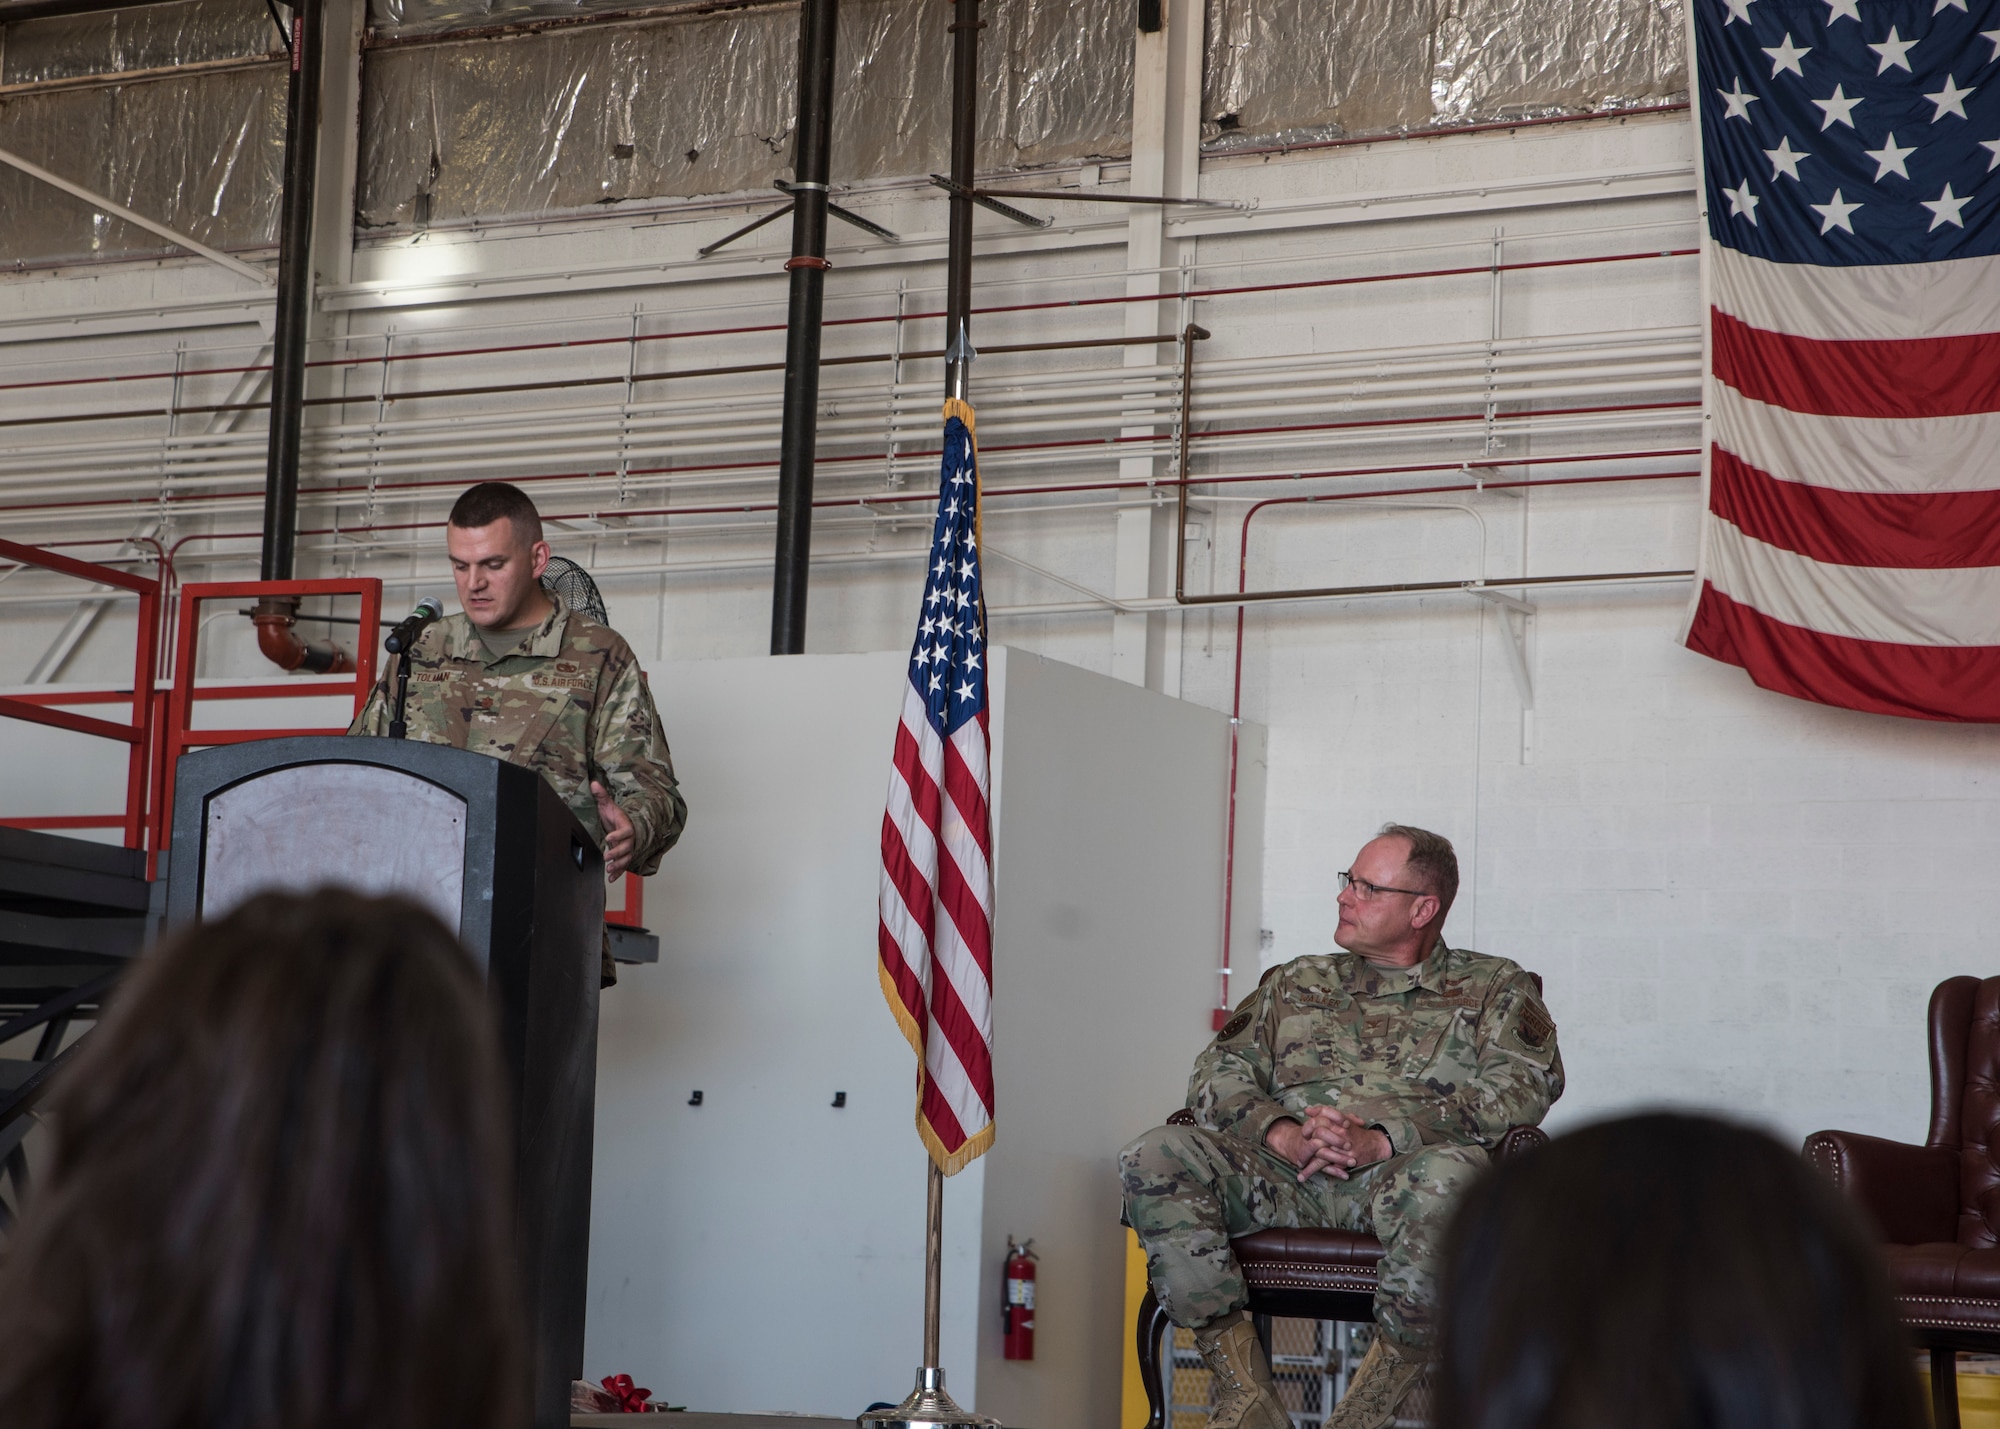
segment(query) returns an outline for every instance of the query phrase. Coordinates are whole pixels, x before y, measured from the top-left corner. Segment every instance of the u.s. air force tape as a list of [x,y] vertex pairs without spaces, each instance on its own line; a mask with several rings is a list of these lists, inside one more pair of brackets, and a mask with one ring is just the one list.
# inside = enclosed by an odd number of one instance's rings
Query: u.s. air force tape
[[1243,1031],[1253,1021],[1250,1013],[1239,1013],[1225,1024],[1218,1035],[1218,1040],[1226,1041],[1232,1039]]

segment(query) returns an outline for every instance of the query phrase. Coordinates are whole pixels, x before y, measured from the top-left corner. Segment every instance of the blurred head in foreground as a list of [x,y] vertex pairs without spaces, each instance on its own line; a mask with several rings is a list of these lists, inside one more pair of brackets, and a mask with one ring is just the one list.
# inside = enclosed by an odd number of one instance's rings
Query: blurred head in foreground
[[54,1094],[55,1151],[0,1266],[0,1425],[28,1429],[517,1429],[525,1404],[502,1073],[485,993],[472,962],[435,917],[406,902],[325,891],[305,897],[259,896],[220,922],[188,929],[135,967]]
[[1861,1220],[1801,1158],[1762,1133],[1706,1118],[1656,1113],[1593,1125],[1501,1166],[1467,1193],[1447,1238],[1437,1429],[1919,1429],[1925,1423],[1908,1341],[1898,1326],[1883,1271]]

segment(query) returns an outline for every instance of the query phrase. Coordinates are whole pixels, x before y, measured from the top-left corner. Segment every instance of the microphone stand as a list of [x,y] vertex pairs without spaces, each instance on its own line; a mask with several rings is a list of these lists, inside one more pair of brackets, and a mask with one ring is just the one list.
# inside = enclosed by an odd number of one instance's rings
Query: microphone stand
[[409,667],[409,654],[406,650],[397,655],[397,670],[388,737],[395,739],[407,738],[406,706],[408,693]]

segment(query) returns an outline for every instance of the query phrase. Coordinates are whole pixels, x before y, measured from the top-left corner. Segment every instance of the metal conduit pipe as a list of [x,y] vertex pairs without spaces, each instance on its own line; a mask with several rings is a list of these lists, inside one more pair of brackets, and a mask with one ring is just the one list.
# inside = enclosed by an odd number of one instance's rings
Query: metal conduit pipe
[[[1668,448],[1468,459],[1334,468],[1227,473],[1189,479],[1168,478],[1105,479],[1094,481],[987,487],[985,495],[996,498],[1066,494],[1087,491],[1154,490],[1163,498],[1182,485],[1221,486],[1336,480],[1365,476],[1418,475],[1429,472],[1484,472],[1509,468],[1678,459],[1700,454],[1697,447]],[[612,513],[624,519],[642,516],[680,517],[776,510],[775,502],[739,501],[713,506],[615,507]],[[930,492],[890,489],[814,500],[815,507],[888,505],[900,506],[934,500]],[[208,501],[181,505],[176,510],[214,513],[244,509],[244,499],[213,498]],[[357,493],[318,493],[320,506]],[[596,512],[578,512],[544,519],[596,519]],[[349,529],[348,535],[396,527],[379,525]],[[1508,488],[1511,483],[1476,480],[1470,485]],[[615,489],[615,478],[605,477],[598,483],[606,490]],[[74,510],[74,503],[51,503],[65,510]],[[571,488],[584,483],[579,477],[568,483]],[[1336,499],[1335,492],[1314,499]]]
[[[346,473],[380,477],[398,469],[396,463],[420,462],[444,453],[573,454],[577,464],[591,465],[608,453],[628,460],[670,455],[685,467],[694,458],[769,448],[773,423],[702,424],[607,418],[586,422],[518,422],[447,431],[347,435],[313,440],[305,446],[334,479]],[[147,465],[160,476],[254,472],[257,456],[248,437],[227,444],[180,439],[114,444],[54,444],[0,460],[0,491],[9,490],[8,474],[68,474],[80,481],[99,471],[110,477],[131,477],[134,456],[157,458]],[[1329,407],[1353,407],[1351,401],[1297,401],[1211,410],[1208,420],[1243,424],[1200,434],[1206,450],[1252,450],[1264,436],[1313,442],[1317,433],[1342,438],[1425,426],[1436,431],[1474,414],[1445,412],[1399,420],[1387,414],[1436,407],[1439,401],[1420,389],[1415,397],[1399,391],[1368,405],[1382,416],[1339,422],[1296,421],[1325,415]],[[1036,420],[997,416],[993,455],[1023,461],[1036,451],[1146,445],[1160,438],[1121,434],[1121,412],[1107,407]],[[1602,381],[1533,387],[1472,381],[1433,384],[1436,392],[1479,399],[1504,386],[1510,400],[1568,401],[1695,390],[1692,376],[1625,380],[1613,374]],[[862,416],[832,424],[849,441],[914,430]],[[1659,412],[1674,402],[1592,402],[1601,411]],[[836,463],[890,459],[891,453],[872,448],[825,458]],[[1548,415],[1534,410],[1495,413],[1490,421],[1521,423]],[[896,458],[929,459],[936,449],[895,452]],[[1172,410],[1163,400],[1148,409],[1160,417]],[[1066,440],[1008,440],[1052,433]]]
[[[1555,345],[1572,345],[1592,348],[1629,341],[1699,338],[1699,326],[1679,327],[1516,337],[1486,341],[1412,345],[1331,353],[1224,359],[1214,363],[1219,369],[1245,363],[1279,363],[1337,358],[1372,361],[1384,358],[1455,352],[1509,351]],[[599,345],[615,345],[781,331],[782,324],[750,327],[587,339],[410,352],[309,361],[307,368],[381,369],[385,366],[462,357],[487,357],[515,352],[581,349]],[[155,370],[137,373],[32,380],[0,384],[0,390],[24,390],[47,387],[96,386],[138,381],[161,381],[267,372],[269,364]],[[1041,382],[1058,384],[1069,374],[1013,374],[1004,379],[998,391]],[[1126,377],[1146,373],[1171,376],[1175,369],[1166,364],[1099,370],[1106,377]],[[913,323],[914,317],[889,315],[879,318],[825,320],[828,327],[867,322]],[[319,341],[382,341],[381,334],[352,334]],[[930,383],[895,383],[891,390],[930,392]],[[1067,310],[1077,305],[1059,302],[1042,305]],[[36,363],[33,370],[44,371],[49,363]],[[1198,291],[1188,294],[1191,299],[1205,296]]]
[[[598,430],[628,458],[656,454],[680,457],[763,446],[773,428],[771,422],[698,423],[692,418],[615,417],[609,408],[599,422],[506,422],[417,433],[390,428],[316,436],[305,446],[336,469],[381,475],[396,468],[382,459],[385,452],[405,453],[413,461],[428,448],[468,452],[487,442],[506,443],[506,451],[527,451],[524,440],[543,433],[585,435]],[[1691,390],[1698,377],[1691,367],[1651,365],[1642,371],[1621,371],[1614,363],[1494,381],[1479,371],[1424,381],[1356,383],[1362,390],[1313,388],[1319,398],[1253,406],[1228,406],[1218,415],[1240,422],[1321,416],[1327,407],[1365,397],[1371,411],[1386,413],[1435,406],[1441,396],[1505,390],[1508,400],[1564,400]],[[0,491],[6,472],[72,470],[85,477],[92,461],[115,460],[106,474],[129,475],[132,464],[121,453],[160,453],[160,472],[250,470],[255,432],[221,438],[196,436],[49,444],[0,459]],[[1061,419],[1008,419],[1010,404],[998,402],[991,423],[1004,437],[1123,425],[1133,408],[1130,402],[1108,397],[1094,409],[1073,403]],[[863,414],[826,423],[842,434],[863,435],[909,430],[918,424]],[[702,448],[687,439],[711,435],[736,437],[737,443]],[[576,447],[578,462],[598,460],[605,447]],[[1001,439],[987,448],[997,458],[1019,444]],[[630,442],[633,433],[667,439],[670,444]],[[1170,410],[1164,397],[1148,407],[1158,415]],[[1497,413],[1495,420],[1537,415],[1532,413]],[[1078,439],[1075,446],[1102,445],[1103,439]],[[1566,385],[1538,385],[1545,379],[1562,379]],[[1369,424],[1359,419],[1346,427],[1356,431]],[[866,453],[860,459],[887,459],[883,453]],[[560,455],[559,445],[535,448]]]
[[[1514,467],[1608,463],[1619,461],[1684,459],[1699,451],[1692,446],[1651,450],[1572,454],[1532,458],[1505,458],[1350,467],[1311,472],[1251,472],[1196,479],[1195,485],[1273,484],[1390,475],[1420,475],[1427,472],[1497,472]],[[774,511],[769,501],[737,500],[719,504],[642,507],[617,505],[618,483],[614,476],[594,481],[565,483],[566,495],[587,495],[592,488],[612,499],[601,512],[580,513],[576,519],[596,519],[601,514],[627,520],[644,514],[678,518]],[[1054,496],[1089,491],[1155,491],[1161,500],[1169,499],[1178,484],[1171,478],[993,486],[988,493],[998,499]],[[182,519],[247,513],[255,509],[255,497],[241,493],[233,497],[182,497],[173,506]],[[913,494],[906,489],[876,490],[816,500],[815,506],[904,506],[929,500],[928,494]],[[109,510],[72,515],[69,525],[92,518],[124,521],[130,503],[114,501]],[[379,505],[408,504],[427,498],[421,493],[401,495],[390,493],[378,500]],[[359,539],[371,532],[395,528],[391,523],[346,528],[344,535]],[[309,501],[315,511],[338,507],[329,492],[329,499]],[[1507,488],[1505,483],[1475,477],[1473,484]],[[50,503],[62,511],[75,512],[69,503]],[[714,490],[718,483],[694,486],[696,490]]]
[[[1300,396],[1264,406],[1223,408],[1208,419],[1226,415],[1239,419],[1318,415],[1325,407],[1365,401],[1366,407],[1383,411],[1435,405],[1450,393],[1495,392],[1512,402],[1550,395],[1541,385],[1558,380],[1582,385],[1555,390],[1565,396],[1694,388],[1699,380],[1693,358],[1677,363],[1621,364],[1611,360],[1572,369],[1546,368],[1532,372],[1470,371],[1433,378],[1342,378],[1294,385]],[[316,436],[304,445],[313,452],[372,453],[386,448],[445,441],[458,448],[470,440],[501,438],[528,431],[623,434],[637,432],[656,437],[715,434],[744,439],[774,436],[777,424],[767,420],[720,424],[636,415],[624,421],[608,415],[595,422],[576,420],[462,425],[456,433],[407,431],[385,424],[374,432]],[[54,443],[0,457],[0,468],[45,467],[57,456],[114,455],[119,450],[161,454],[165,459],[247,460],[247,450],[261,434],[245,433]],[[1107,396],[1094,402],[1034,407],[996,400],[994,423],[1011,433],[1060,431],[1070,427],[1120,428],[1135,411],[1158,418],[1173,412],[1174,398],[1164,391],[1152,396]],[[886,434],[893,440],[931,425],[903,412],[864,409],[857,414],[825,421],[834,436]],[[1228,385],[1262,390],[1270,384],[1243,380]]]
[[[1377,373],[1388,367],[1406,376],[1478,363],[1509,369],[1535,364],[1540,353],[1590,354],[1593,360],[1699,356],[1699,329],[1677,328],[1618,333],[1594,333],[1327,353],[1265,355],[1212,361],[1211,390],[1264,384],[1271,375],[1314,371],[1330,377],[1349,367]],[[1162,365],[1138,368],[1009,375],[994,386],[993,400],[1008,403],[1043,385],[1074,394],[1109,388],[1124,394],[1148,390],[1167,393],[1176,370]],[[322,405],[459,396],[490,396],[525,390],[612,385],[629,379],[606,376],[529,384],[500,383],[382,394],[366,392],[308,403]],[[0,426],[44,426],[249,409],[253,403],[221,403],[88,411],[0,422]],[[889,402],[930,391],[928,383],[849,386],[840,390],[840,398]],[[711,410],[729,398],[704,397],[617,404],[634,411]],[[1116,347],[1127,340],[1111,338],[1003,345],[988,352],[1046,352],[1085,346]],[[696,376],[723,371],[778,371],[780,364],[754,364],[730,369],[691,369],[677,373],[639,374],[636,378]],[[838,363],[908,360],[914,355],[887,353],[829,360]],[[433,423],[465,421],[463,414],[412,420]],[[369,427],[368,423],[331,424],[329,430]],[[541,410],[561,412],[593,409],[575,405]],[[213,439],[217,434],[190,434],[186,440]]]
[[[1611,364],[1626,370],[1666,369],[1690,368],[1699,356],[1698,338],[1674,341],[1565,343],[1527,352],[1471,347],[1449,353],[1461,360],[1414,360],[1414,354],[1318,354],[1219,361],[1208,391],[1267,387],[1272,376],[1319,379],[1317,390],[1331,383],[1363,381],[1375,386],[1392,377],[1408,380],[1431,373],[1464,372],[1469,380],[1499,372],[1515,382],[1550,375],[1551,364],[1587,356],[1592,372]],[[991,400],[999,410],[1037,401],[1033,389],[1045,385],[1083,403],[1172,399],[1172,368],[1152,368],[1113,372],[1101,370],[1054,374],[1044,383],[1014,377],[996,384]],[[538,413],[567,417],[594,412],[669,415],[682,411],[706,414],[768,397],[760,393],[754,397],[670,399],[627,403],[573,404],[514,412],[516,419]],[[14,419],[0,425],[37,426],[95,423],[114,418],[172,417],[248,408],[254,403],[220,403],[68,413],[45,418]],[[904,416],[904,400],[922,393],[916,384],[872,385],[840,388],[834,396],[846,408],[862,404],[872,419],[881,412]],[[392,422],[331,423],[317,432],[389,431],[466,424],[468,413]],[[187,445],[217,444],[255,434],[189,433],[171,439]],[[522,383],[453,389],[454,396],[491,396],[520,391]],[[155,446],[162,438],[107,438],[139,447]],[[342,400],[349,404],[382,400],[375,394],[359,394]],[[396,401],[438,396],[435,392],[393,394]],[[587,379],[588,385],[605,385],[625,379]],[[1035,350],[1052,350],[1061,344],[1034,344]]]
[[[20,456],[15,462],[31,462],[41,470],[81,465],[88,457],[69,456],[57,457],[56,452],[98,451],[107,453],[115,449],[154,450],[164,446],[162,471],[172,462],[176,451],[187,454],[171,467],[176,476],[199,469],[218,473],[228,470],[232,464],[214,439],[193,436],[179,439],[148,439],[120,440],[110,443],[50,445]],[[385,448],[420,445],[422,437],[372,424],[345,424],[340,431],[353,434],[353,438],[340,444],[345,450],[352,451],[357,447],[367,446],[361,461],[344,465],[362,465],[371,477],[388,473],[387,465],[380,460],[380,452]],[[768,424],[693,425],[698,419],[691,417],[665,417],[657,419],[660,429],[672,428],[686,434],[698,431],[755,433],[760,425],[768,431]],[[1277,407],[1229,409],[1229,415],[1238,420],[1253,416],[1288,416],[1297,408],[1300,415],[1318,415],[1309,405],[1290,403]],[[438,419],[439,437],[449,432],[454,446],[464,450],[468,445],[465,418]],[[1412,405],[1429,405],[1428,391],[1416,398],[1380,396],[1378,383],[1375,394],[1378,400],[1370,405],[1381,407],[1406,407]],[[678,458],[677,465],[684,467],[686,457],[691,454],[685,442],[666,448],[643,448],[627,444],[627,453],[643,455],[651,449]],[[876,431],[881,425],[872,414],[839,422],[844,429],[855,431]],[[1031,430],[1059,430],[1088,423],[1046,421],[1038,425],[1018,422],[1011,424],[1017,433],[1025,426]],[[528,431],[529,427],[518,425],[479,428],[479,437]],[[1465,382],[1484,391],[1490,386],[1483,372],[1467,372],[1462,375]],[[1542,399],[1556,397],[1559,393],[1545,387],[1517,394]],[[1115,420],[1110,407],[1121,399],[1107,397],[1105,409],[1100,414],[1100,421],[1107,424]],[[988,406],[1002,409],[997,418],[1014,405],[997,393]],[[580,463],[590,461],[602,454],[598,448],[577,451]],[[641,410],[638,405],[601,408],[605,412],[636,413]],[[653,418],[633,415],[626,419],[631,426],[653,423]],[[1008,443],[989,443],[988,451],[996,456],[1008,449]],[[588,424],[569,421],[562,423],[563,430],[587,429]],[[574,416],[574,409],[551,409],[553,415]],[[869,454],[856,458],[834,458],[838,460],[882,459],[879,455]],[[120,463],[119,472],[130,472],[130,463]],[[1658,382],[1650,382],[1639,385],[1657,389],[1662,385]],[[853,395],[867,395],[867,388],[856,394],[849,388],[849,404]],[[1043,404],[1033,410],[1050,411],[1052,404]],[[1622,390],[1615,379],[1609,385],[1615,390]],[[323,450],[325,443],[315,442],[315,450]],[[1281,359],[1290,365],[1296,363],[1297,358]],[[1324,364],[1325,359],[1317,356],[1313,359]],[[1566,393],[1583,389],[1561,389]],[[0,458],[0,469],[8,464]],[[1543,371],[1541,378],[1553,375]],[[674,403],[683,409],[688,404]],[[1593,371],[1603,370],[1600,363]],[[1014,460],[1032,461],[1033,457]],[[1608,384],[1593,384],[1601,388]],[[1079,446],[1089,443],[1078,441]]]
[[[595,430],[685,436],[771,434],[771,420],[714,420],[714,409],[687,408],[665,413],[647,403],[591,408],[544,408],[474,425],[462,416],[420,422],[331,424],[314,432],[313,446],[346,452],[449,440],[451,444],[535,434],[587,434]],[[199,434],[44,444],[13,458],[0,457],[0,467],[10,460],[46,462],[47,456],[121,450],[181,450],[222,455],[226,446],[244,446],[256,438],[255,432],[225,436]],[[989,398],[1000,415],[993,424],[1014,428],[1021,418],[1007,418],[1017,408],[1036,417],[1062,413],[1079,419],[1075,426],[1117,426],[1133,399],[1111,394],[1096,404],[1032,404]],[[1658,387],[1658,364],[1630,373],[1611,359],[1577,370],[1598,376],[1589,386],[1614,388],[1622,376],[1647,376],[1633,386]],[[864,407],[858,415],[822,419],[822,429],[866,435],[884,431],[884,415]],[[1291,402],[1268,408],[1229,406],[1210,412],[1210,420],[1243,420],[1248,416],[1302,416],[1299,403]],[[1696,363],[1666,367],[1669,376],[1687,385],[1699,379]],[[852,410],[869,395],[844,392],[835,396],[843,410]],[[1486,387],[1484,367],[1465,375],[1468,385]],[[1527,374],[1532,380],[1571,375],[1560,370]],[[1314,430],[1316,423],[1293,421],[1281,430]],[[1541,412],[1498,412],[1496,418],[1536,417]],[[1168,393],[1149,406],[1155,413],[1168,409]],[[1351,418],[1343,426],[1369,426],[1373,418]],[[1521,394],[1527,398],[1545,398],[1553,393],[1545,389]],[[899,410],[885,419],[904,426]],[[1401,399],[1393,408],[1408,408],[1411,403]],[[994,450],[1004,450],[1005,442],[994,442]],[[1423,420],[1449,420],[1444,414]]]
[[[1400,500],[1415,496],[1694,479],[1698,471],[1679,471],[1603,474],[1504,481],[1466,481],[1431,486],[1371,489],[1353,492],[1279,498],[1207,498],[1213,500],[1241,499],[1259,505],[1275,499],[1304,504],[1350,500]],[[349,539],[365,535],[371,550],[428,549],[429,543],[393,543],[380,539],[383,532],[433,530],[442,525],[441,519],[378,525],[364,530],[314,529],[302,534]],[[865,513],[870,521],[917,519],[906,513],[873,511],[875,505],[924,502],[932,498],[923,493],[895,493],[861,498],[819,498],[815,504],[822,508],[849,508]],[[625,514],[654,516],[770,514],[775,508],[771,502],[699,508],[671,508]],[[643,540],[704,534],[715,527],[621,527],[601,533],[602,537]],[[1112,481],[1062,484],[1038,488],[1016,488],[1013,494],[1082,493],[1144,484]],[[204,533],[186,535],[171,548],[170,560],[190,541],[258,540],[258,532]],[[1021,515],[1080,509],[1114,509],[1120,502],[1024,507]],[[1145,601],[1128,602],[1134,608],[1171,608],[1179,602],[1169,596]],[[54,548],[113,543],[124,538],[107,538],[101,541],[57,541],[43,543]],[[546,517],[553,522],[595,519],[590,512],[564,512]],[[325,554],[354,554],[354,546],[318,547]],[[1161,501],[1175,481],[1168,479],[1156,483]],[[1266,597],[1253,593],[1244,598],[1255,601]],[[1000,496],[1010,494],[1005,488],[989,494]],[[1206,477],[1190,484],[1208,484]]]
[[[1379,282],[1443,276],[1502,273],[1528,267],[1638,261],[1689,256],[1699,251],[1688,247],[1535,262],[1481,263],[1462,270],[1426,270],[1361,276],[1360,281]],[[635,339],[625,334],[614,337],[565,339],[479,348],[391,355],[391,362],[432,360],[445,357],[628,343]],[[1670,220],[1642,223],[1592,226],[1551,233],[1522,234],[1518,241],[1580,238],[1687,228],[1685,220]],[[976,308],[976,314],[1016,313],[1157,300],[1149,297],[1109,296],[1089,299],[1053,299]],[[1324,263],[1323,257],[1285,258],[1268,256],[1197,261],[1189,271],[1217,271],[1250,267],[1265,269]],[[1343,255],[1347,260],[1482,247],[1488,240],[1465,240],[1350,250]],[[671,341],[694,337],[783,331],[781,323],[639,335],[639,342]],[[933,320],[945,314],[933,311],[829,319],[826,327]],[[1121,281],[1131,276],[1180,275],[1179,267],[1113,270],[1074,277],[1077,282]],[[1294,288],[1300,284],[1269,284],[1190,289],[1186,296],[1197,299]],[[172,377],[167,372],[68,379],[41,379],[19,384],[0,384],[0,388]],[[944,285],[920,284],[898,290],[867,290],[853,295],[854,301],[893,301],[900,295],[944,290]],[[677,313],[736,312],[760,305],[755,300],[678,308]],[[374,355],[317,359],[308,366],[374,366],[385,360]],[[384,334],[364,331],[317,340],[323,345],[381,342]],[[460,324],[446,331],[520,330],[518,320]],[[262,368],[232,367],[196,370],[191,376],[243,372]],[[1018,279],[1006,278],[973,284],[977,287],[1018,288]],[[580,324],[603,322],[602,316],[581,316],[553,321]],[[1356,279],[1311,280],[1306,286],[1350,282]],[[1064,281],[1059,277],[1038,279],[1043,285]],[[39,371],[49,364],[38,362],[32,365]],[[370,290],[379,285],[349,286]]]
[[[1677,445],[1639,450],[1570,453],[1532,458],[1505,457],[1331,467],[1312,470],[1242,471],[1199,480],[1197,484],[1268,484],[1336,480],[1364,476],[1448,471],[1491,472],[1509,467],[1680,458],[1695,448]],[[646,509],[628,504],[637,492],[661,498],[681,493],[709,495],[711,500],[734,488],[765,489],[768,466],[760,479],[749,484],[730,476],[672,482],[643,480],[643,473],[629,473],[622,488],[616,475],[561,478],[562,491],[573,499],[597,493],[608,498],[602,514],[624,516]],[[108,497],[94,504],[71,501],[26,502],[13,509],[25,516],[32,512],[41,523],[65,516],[70,523],[94,520],[125,522],[131,506],[128,500]],[[1175,488],[1173,479],[994,486],[993,494],[1000,497],[1058,494],[1071,489],[1127,490],[1156,489],[1165,495]],[[180,517],[254,510],[255,494],[182,492],[170,499]],[[375,505],[406,505],[435,499],[433,487],[456,487],[457,481],[423,483],[408,490],[388,488],[376,492]],[[901,503],[925,499],[898,488],[878,488],[832,498],[836,504]],[[314,510],[329,511],[360,498],[361,492],[308,492],[306,501]],[[734,499],[711,510],[736,511],[756,508],[755,500]],[[660,507],[662,513],[697,515],[700,506]]]

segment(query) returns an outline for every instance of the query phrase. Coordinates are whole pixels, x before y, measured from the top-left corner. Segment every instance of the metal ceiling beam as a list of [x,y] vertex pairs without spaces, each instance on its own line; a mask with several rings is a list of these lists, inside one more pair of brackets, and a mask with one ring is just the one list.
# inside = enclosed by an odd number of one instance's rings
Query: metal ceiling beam
[[61,177],[5,149],[0,149],[0,162],[77,198],[105,213],[141,228],[264,287],[275,287],[275,280],[263,270],[204,244],[165,225],[145,217],[95,192]]

